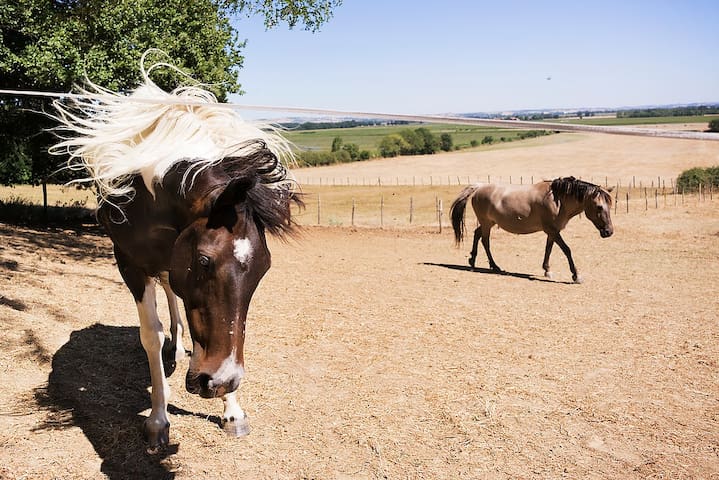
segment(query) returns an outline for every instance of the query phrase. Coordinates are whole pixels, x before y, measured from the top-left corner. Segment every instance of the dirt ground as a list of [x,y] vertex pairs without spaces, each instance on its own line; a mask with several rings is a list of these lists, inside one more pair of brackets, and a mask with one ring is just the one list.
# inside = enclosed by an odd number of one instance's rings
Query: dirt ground
[[[553,252],[554,281],[542,278],[543,235],[515,236],[496,229],[493,234],[493,256],[509,275],[490,274],[483,256],[478,256],[478,272],[465,266],[469,244],[454,249],[451,233],[417,229],[306,228],[301,238],[285,243],[269,240],[274,263],[254,297],[249,316],[245,354],[247,375],[238,396],[251,421],[252,433],[244,439],[227,438],[218,425],[222,402],[189,395],[184,389],[185,360],[171,378],[171,447],[161,455],[146,455],[139,428],[150,407],[147,363],[140,345],[136,308],[114,265],[109,241],[100,232],[35,229],[0,224],[0,370],[4,381],[0,396],[0,479],[258,478],[447,478],[633,478],[719,479],[719,198],[709,201],[615,216],[615,236],[603,240],[588,221],[576,217],[564,233],[585,283],[573,285],[562,251]],[[645,158],[647,177],[654,174]]]

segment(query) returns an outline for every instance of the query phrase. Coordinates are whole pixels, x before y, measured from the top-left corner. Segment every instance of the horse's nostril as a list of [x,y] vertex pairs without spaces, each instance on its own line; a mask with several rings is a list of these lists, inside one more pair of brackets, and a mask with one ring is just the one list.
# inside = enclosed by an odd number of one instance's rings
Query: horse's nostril
[[197,378],[198,384],[201,388],[201,389],[205,390],[208,389],[211,378],[209,375],[205,374],[200,374]]

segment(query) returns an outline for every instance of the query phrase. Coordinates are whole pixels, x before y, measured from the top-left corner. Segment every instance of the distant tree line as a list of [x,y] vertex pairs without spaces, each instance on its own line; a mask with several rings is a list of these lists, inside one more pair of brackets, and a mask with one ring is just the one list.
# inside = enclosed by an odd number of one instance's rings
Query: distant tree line
[[331,151],[305,151],[299,152],[296,156],[299,166],[318,166],[366,160],[371,159],[371,153],[367,150],[361,150],[357,144],[353,143],[344,144],[342,138],[338,136],[333,139]]
[[289,130],[318,130],[329,129],[352,128],[366,126],[389,125],[405,125],[410,122],[404,121],[368,120],[345,120],[347,121],[331,122],[286,122],[280,123],[280,126]]
[[715,187],[719,187],[719,166],[715,166],[713,167],[702,168],[698,167],[692,168],[681,173],[677,179],[677,189],[680,191],[697,191],[700,184],[705,188],[712,184]]
[[449,151],[453,149],[453,141],[451,135],[447,133],[443,133],[438,137],[425,127],[420,127],[416,129],[403,129],[397,133],[388,135],[382,138],[379,145],[379,154],[383,157],[393,157],[401,155],[410,155],[433,154],[440,150],[445,151]]
[[719,105],[701,105],[697,106],[691,106],[667,108],[634,109],[617,111],[617,118],[659,117],[672,116],[699,116],[709,114],[719,114]]

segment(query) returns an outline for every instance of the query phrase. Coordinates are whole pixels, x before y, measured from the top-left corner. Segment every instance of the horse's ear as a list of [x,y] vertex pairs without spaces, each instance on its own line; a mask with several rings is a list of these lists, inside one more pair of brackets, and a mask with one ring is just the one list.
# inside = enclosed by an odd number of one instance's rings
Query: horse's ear
[[614,190],[614,186],[611,187],[607,188],[606,187],[606,191],[609,193],[610,193]]
[[244,201],[247,193],[254,185],[255,181],[256,180],[244,177],[233,179],[227,184],[222,191],[212,202],[212,210],[228,206],[233,206]]

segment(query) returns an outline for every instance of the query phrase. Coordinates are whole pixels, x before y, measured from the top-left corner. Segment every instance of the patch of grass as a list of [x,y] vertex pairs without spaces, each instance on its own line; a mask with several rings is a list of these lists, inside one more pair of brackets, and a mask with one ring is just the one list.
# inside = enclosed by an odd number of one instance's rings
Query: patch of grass
[[493,127],[438,124],[413,124],[409,125],[377,126],[313,130],[294,131],[290,130],[282,134],[300,149],[314,151],[330,151],[335,137],[341,137],[344,144],[357,144],[360,150],[368,150],[376,154],[381,140],[385,137],[409,128],[413,129],[419,126],[426,128],[437,137],[444,133],[451,134],[455,147],[464,148],[480,144],[485,137],[492,137],[496,142],[503,138],[507,141],[511,141],[520,139],[527,134],[526,130]]

